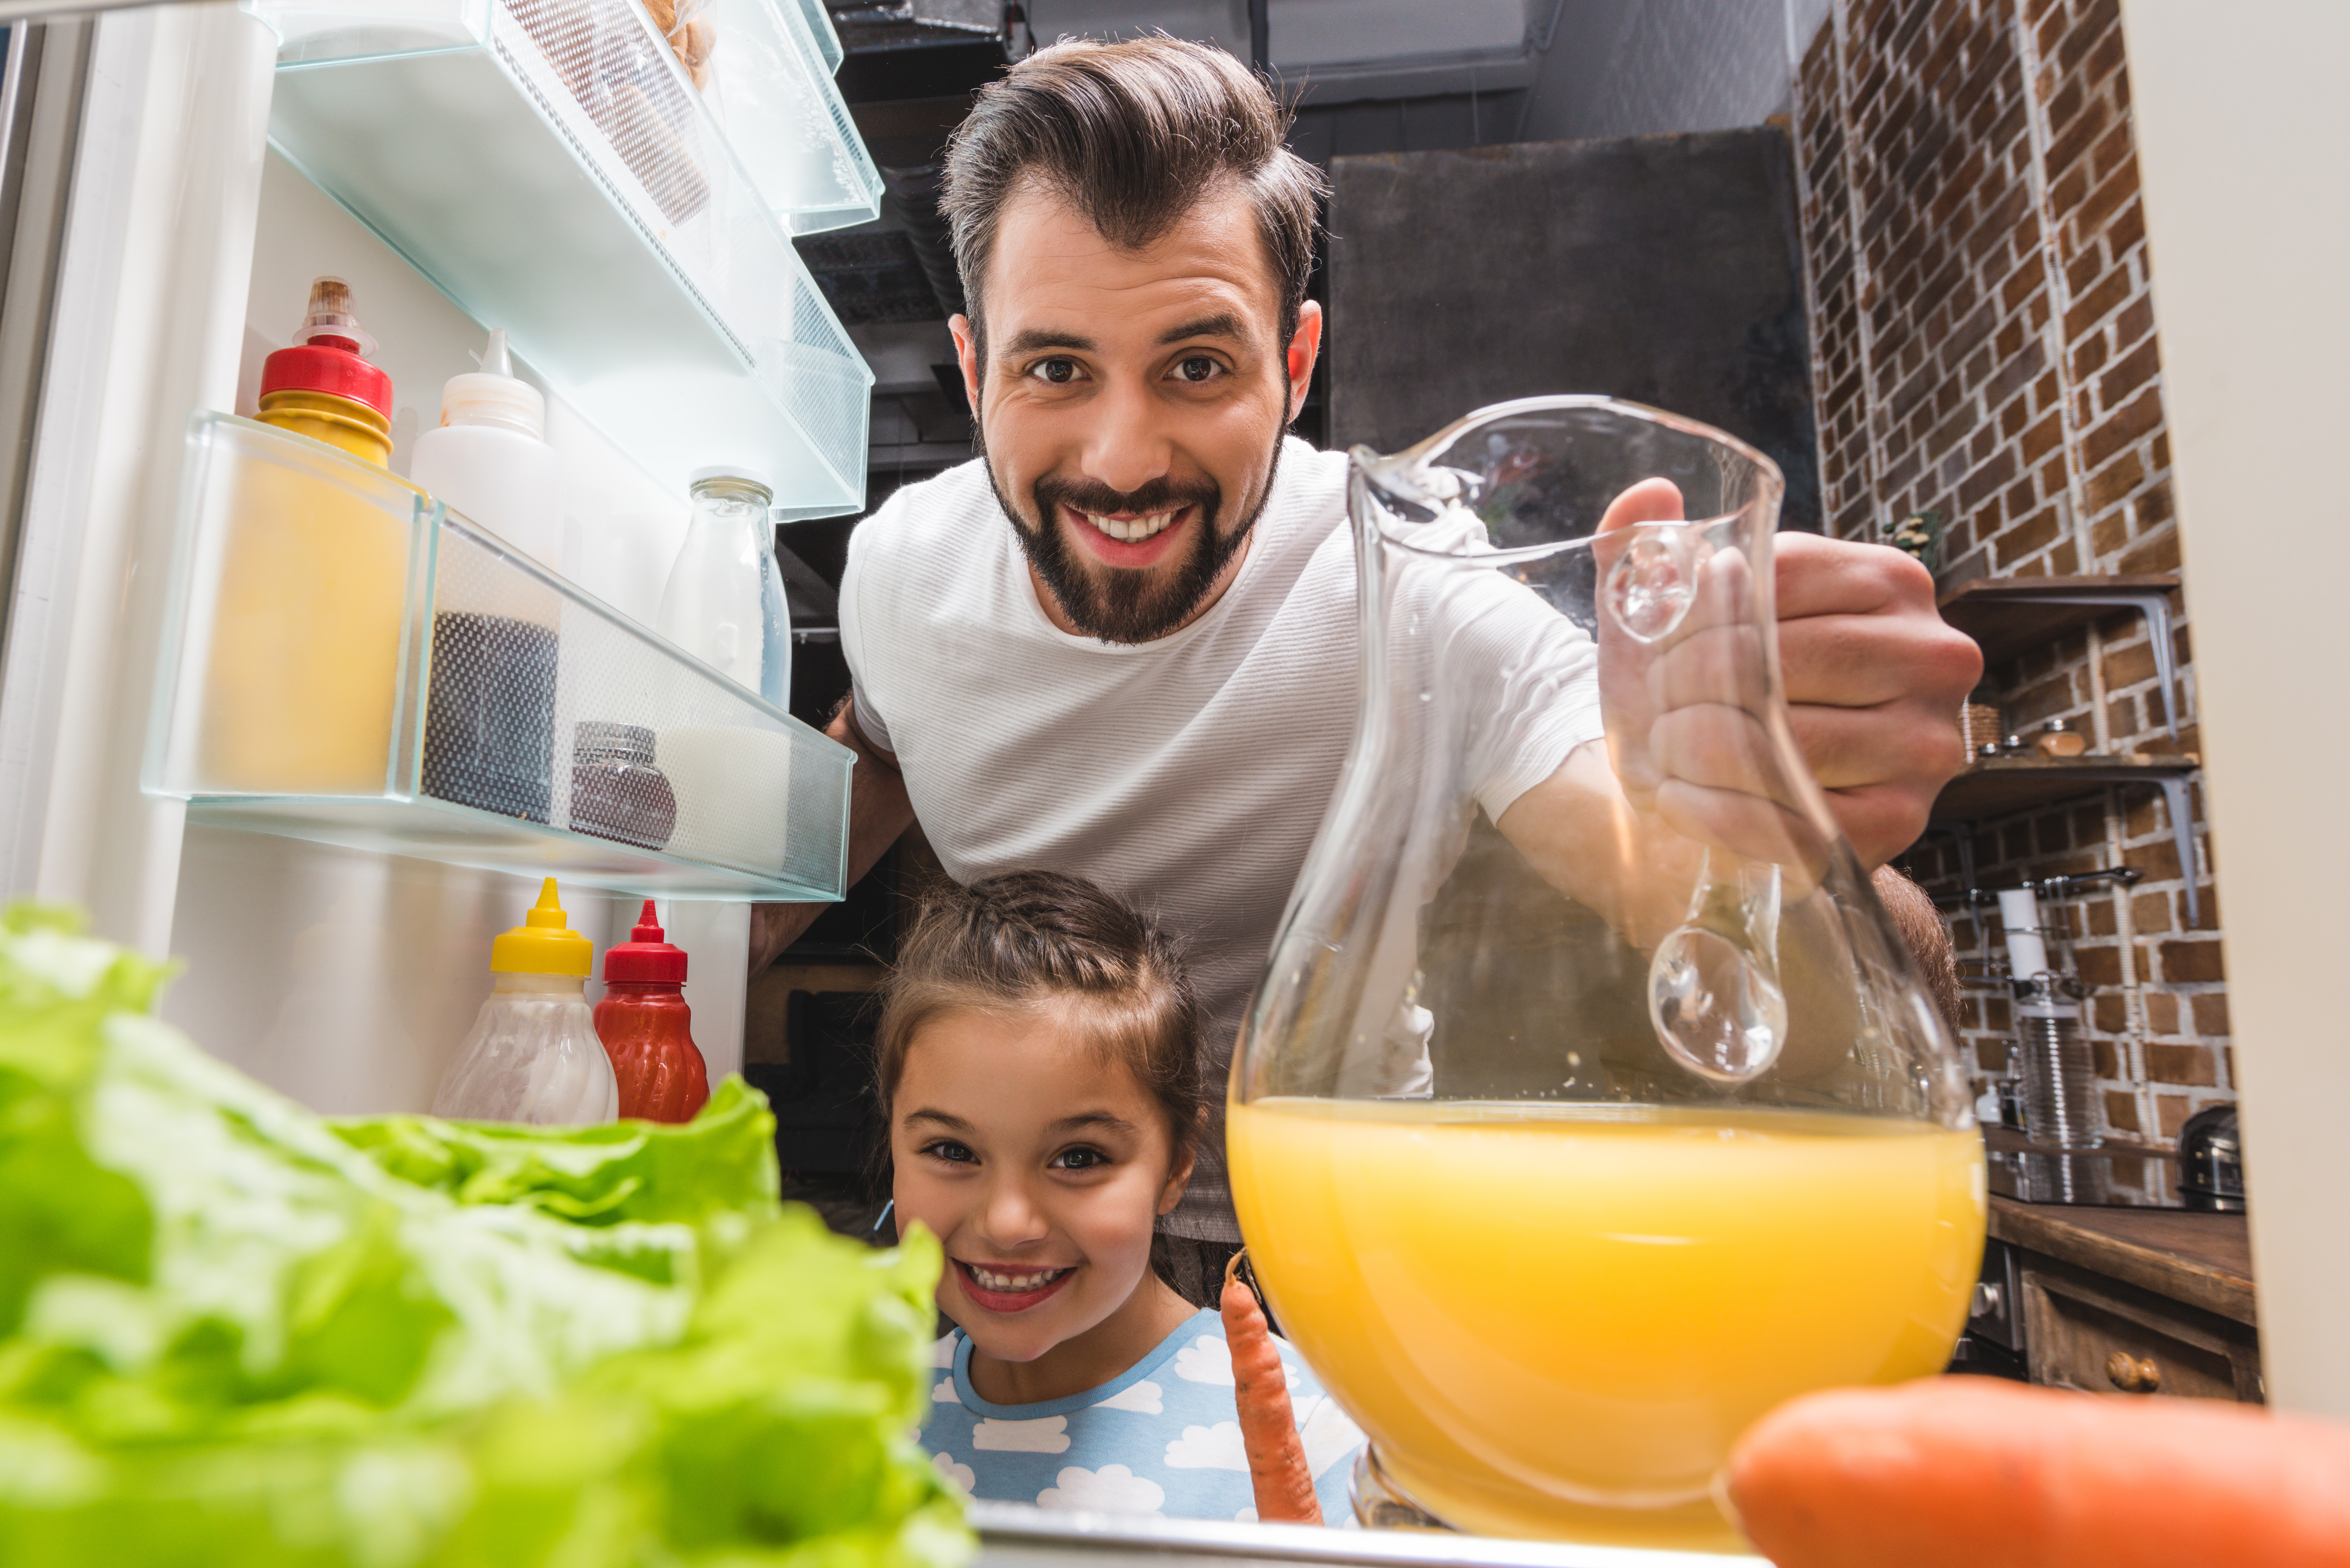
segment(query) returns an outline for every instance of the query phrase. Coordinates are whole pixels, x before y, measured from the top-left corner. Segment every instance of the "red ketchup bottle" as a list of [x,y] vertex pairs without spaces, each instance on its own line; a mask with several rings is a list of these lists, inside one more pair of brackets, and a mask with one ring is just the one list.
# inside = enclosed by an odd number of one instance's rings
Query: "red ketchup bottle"
[[651,899],[645,903],[629,942],[609,947],[605,961],[606,994],[594,1010],[595,1030],[610,1057],[619,1085],[620,1116],[678,1124],[691,1119],[710,1097],[705,1062],[690,1035],[690,1009],[681,992],[687,974],[688,954],[666,941]]

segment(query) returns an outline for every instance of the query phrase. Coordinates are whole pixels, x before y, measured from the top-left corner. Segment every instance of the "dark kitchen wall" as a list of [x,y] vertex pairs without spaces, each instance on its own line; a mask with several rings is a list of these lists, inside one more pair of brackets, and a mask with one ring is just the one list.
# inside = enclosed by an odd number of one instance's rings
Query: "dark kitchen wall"
[[1473,408],[1523,396],[1603,392],[1705,421],[1761,448],[1779,464],[1789,482],[1784,525],[1816,530],[1820,514],[1795,177],[1787,135],[1774,127],[1694,134],[1337,158],[1331,162],[1328,341],[1332,443],[1399,451]]

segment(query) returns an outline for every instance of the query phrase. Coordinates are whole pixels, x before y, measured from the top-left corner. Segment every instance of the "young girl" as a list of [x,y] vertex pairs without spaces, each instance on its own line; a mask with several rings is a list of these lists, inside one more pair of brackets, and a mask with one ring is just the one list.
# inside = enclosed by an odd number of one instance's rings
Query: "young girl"
[[[1205,1106],[1197,1063],[1199,1009],[1175,945],[1148,919],[1087,881],[1053,873],[1020,873],[945,891],[927,903],[899,956],[877,1033],[879,1087],[888,1118],[896,1219],[901,1227],[919,1220],[942,1240],[947,1260],[937,1302],[957,1330],[938,1344],[932,1411],[922,1436],[936,1462],[976,1497],[1061,1509],[1232,1520],[1257,1517],[1222,1319],[1189,1304],[1150,1268],[1154,1222],[1175,1207],[1189,1177]],[[1350,1462],[1363,1438],[1286,1345],[1275,1341],[1325,1520],[1345,1521]]]

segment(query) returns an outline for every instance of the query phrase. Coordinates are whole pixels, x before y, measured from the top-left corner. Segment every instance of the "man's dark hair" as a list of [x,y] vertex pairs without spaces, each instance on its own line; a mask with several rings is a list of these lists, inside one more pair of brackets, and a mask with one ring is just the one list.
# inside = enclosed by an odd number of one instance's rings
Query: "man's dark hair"
[[1207,196],[1230,182],[1246,191],[1282,299],[1277,354],[1294,337],[1313,262],[1324,182],[1317,170],[1284,145],[1291,117],[1262,79],[1223,51],[1160,35],[1120,42],[1066,39],[1035,52],[987,87],[948,143],[941,197],[975,333],[983,346],[982,288],[1003,205],[1030,179],[1041,181],[1116,247],[1147,248]]

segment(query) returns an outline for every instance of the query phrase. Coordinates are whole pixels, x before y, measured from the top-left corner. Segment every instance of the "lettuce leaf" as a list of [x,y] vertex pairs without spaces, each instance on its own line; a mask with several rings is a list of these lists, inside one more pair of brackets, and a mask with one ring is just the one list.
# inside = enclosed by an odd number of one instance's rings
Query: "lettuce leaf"
[[972,1550],[954,1494],[915,1447],[939,1249],[926,1235],[883,1253],[833,1236],[806,1210],[777,1204],[772,1117],[762,1096],[734,1078],[684,1127],[517,1128],[401,1116],[326,1122],[227,1068],[145,1014],[165,970],[78,933],[65,916],[19,907],[0,919],[0,1562],[32,1568],[68,1564],[561,1568],[959,1568]]

